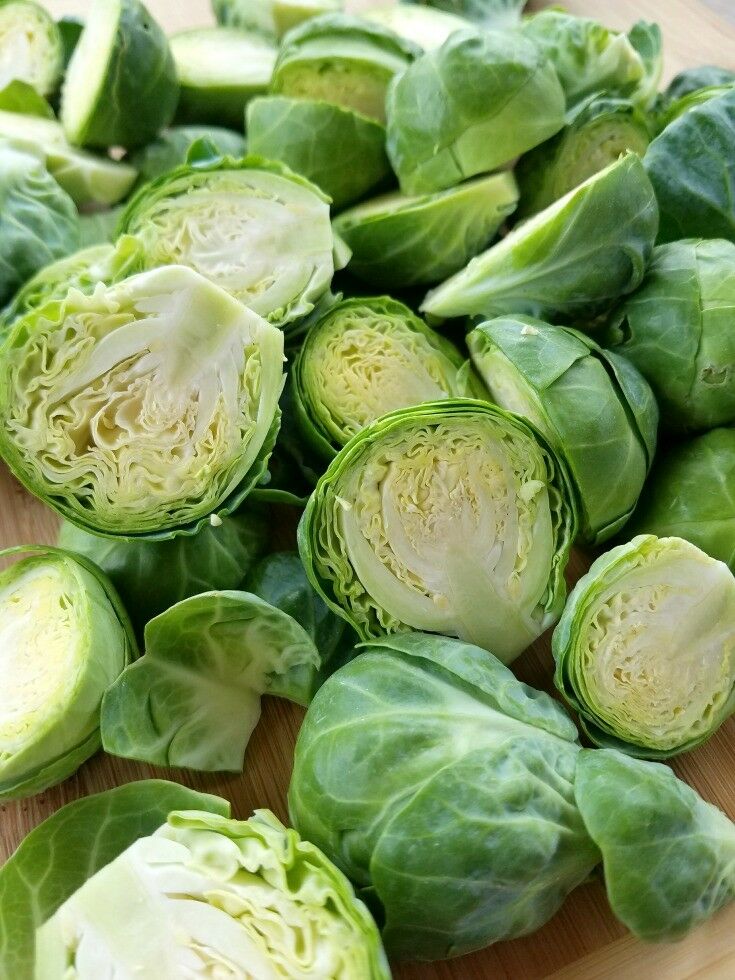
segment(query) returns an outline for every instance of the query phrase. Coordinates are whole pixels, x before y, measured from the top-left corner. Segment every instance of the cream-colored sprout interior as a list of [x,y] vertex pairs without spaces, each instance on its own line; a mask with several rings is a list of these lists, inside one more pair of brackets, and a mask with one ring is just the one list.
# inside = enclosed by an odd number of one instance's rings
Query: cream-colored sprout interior
[[401,316],[383,313],[366,306],[344,309],[312,333],[307,341],[302,360],[302,381],[315,419],[324,429],[328,437],[342,444],[376,418],[393,410],[460,394],[456,366],[422,333],[414,328]]
[[0,5],[0,89],[17,79],[28,83],[43,95],[50,94],[59,65],[59,55],[55,48],[55,40],[51,34],[49,17],[34,4],[10,2]]
[[4,769],[13,758],[35,743],[44,730],[50,727],[66,709],[77,685],[78,676],[83,667],[85,626],[80,621],[74,581],[61,566],[42,558],[25,560],[21,567],[12,567],[0,574],[0,769]]
[[199,31],[186,32],[173,37],[170,42],[180,81],[185,85],[233,87],[239,85],[267,86],[272,74],[277,52],[275,46],[266,38],[253,33],[249,34],[234,29],[222,28],[213,28],[203,34]]
[[298,61],[279,70],[277,77],[277,92],[288,97],[331,102],[385,123],[385,101],[387,87],[394,73],[405,69],[405,62],[399,59],[388,59],[388,66],[384,67],[325,54],[321,60],[305,64]]
[[212,830],[164,825],[153,837],[138,839],[127,851],[88,880],[38,933],[37,958],[38,978],[55,977],[60,964],[70,964],[75,980],[99,980],[100,976],[133,977],[139,980],[211,980],[354,980],[372,975],[364,937],[346,910],[350,896],[342,896],[328,876],[302,858],[293,870],[283,864],[292,860],[285,840],[269,846],[257,835],[234,839]]
[[90,298],[73,292],[62,307],[59,323],[42,319],[25,343],[8,354],[10,409],[5,421],[23,466],[33,482],[77,512],[94,516],[95,526],[143,531],[183,524],[211,511],[238,485],[259,452],[276,411],[282,372],[282,334],[190,270],[174,266],[134,277],[106,290],[100,285]]
[[588,701],[605,724],[622,737],[668,751],[709,730],[731,693],[735,674],[735,584],[727,568],[681,539],[652,539],[655,543],[631,553],[623,563],[617,563],[608,570],[604,589],[589,602],[579,635],[584,638],[577,683],[583,685]]
[[332,254],[333,243],[328,205],[309,188],[274,174],[252,168],[192,175],[173,188],[169,195],[152,202],[130,230],[143,236],[147,245],[147,263],[150,268],[169,263],[180,263],[189,266],[220,285],[261,316],[277,320],[287,311],[306,313],[311,309],[310,296],[318,297],[329,286],[334,269]]
[[86,13],[85,25],[68,67],[62,92],[62,117],[66,134],[72,142],[82,139],[85,126],[90,113],[99,98],[103,97],[102,89],[105,81],[108,63],[119,21],[121,0],[96,0]]
[[[323,530],[319,555],[342,600],[358,619],[379,624],[379,631],[409,627],[458,636],[487,648],[506,662],[522,651],[547,625],[543,606],[551,576],[559,501],[549,482],[549,461],[532,437],[480,413],[434,421],[426,418],[402,421],[365,446],[335,484]],[[330,542],[331,534],[344,543]]]

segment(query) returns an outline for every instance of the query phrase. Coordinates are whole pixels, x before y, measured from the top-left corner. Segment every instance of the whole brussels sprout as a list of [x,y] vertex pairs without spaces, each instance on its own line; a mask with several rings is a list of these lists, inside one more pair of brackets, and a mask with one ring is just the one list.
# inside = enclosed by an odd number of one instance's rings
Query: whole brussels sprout
[[668,85],[663,95],[664,103],[669,104],[696,91],[712,87],[730,85],[735,83],[735,72],[721,67],[708,65],[685,69],[677,74]]
[[63,46],[59,28],[51,16],[41,5],[30,0],[5,0],[0,6],[0,89],[4,89],[11,82],[19,80],[30,85],[42,96],[47,97],[53,95],[59,83],[63,69]]

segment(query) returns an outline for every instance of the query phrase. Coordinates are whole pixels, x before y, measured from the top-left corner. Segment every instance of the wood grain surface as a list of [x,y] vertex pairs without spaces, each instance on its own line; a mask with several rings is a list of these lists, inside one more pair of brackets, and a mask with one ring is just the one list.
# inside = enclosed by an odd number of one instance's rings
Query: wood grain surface
[[[735,977],[735,904],[679,944],[647,946],[631,938],[609,912],[602,885],[597,880],[574,891],[556,917],[532,937],[499,944],[480,953],[441,964],[407,964],[395,969],[398,980],[533,980],[544,977],[568,980],[625,980],[637,976],[654,980],[717,980]],[[255,807],[270,807],[283,819],[287,819],[285,796],[291,769],[293,745],[303,712],[288,703],[265,698],[263,716],[248,749],[243,775],[201,775],[178,770],[163,770],[98,754],[62,785],[30,799],[0,806],[0,862],[6,858],[29,830],[68,801],[120,784],[156,775],[228,797],[236,816],[246,818]],[[566,0],[567,9],[599,18],[614,27],[625,28],[640,17],[659,21],[665,34],[666,78],[687,66],[712,62],[735,69],[735,31],[699,0]],[[706,745],[674,762],[674,770],[735,820],[735,721],[731,719]],[[51,512],[24,492],[0,463],[0,548],[21,543],[54,542],[57,520]],[[146,0],[152,12],[170,32],[211,22],[208,0]],[[521,679],[537,687],[550,689],[552,660],[546,636],[513,665]],[[83,13],[86,5],[78,0],[52,0],[45,5],[55,14]],[[576,554],[570,566],[570,582],[586,568],[586,557]],[[735,0],[717,0],[728,9],[735,5]],[[366,4],[360,0],[350,6],[355,10]]]

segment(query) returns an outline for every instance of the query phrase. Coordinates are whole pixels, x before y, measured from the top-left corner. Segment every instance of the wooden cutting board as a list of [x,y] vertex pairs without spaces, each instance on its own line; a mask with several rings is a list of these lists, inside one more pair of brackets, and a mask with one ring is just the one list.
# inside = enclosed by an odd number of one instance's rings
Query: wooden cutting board
[[[694,977],[715,980],[735,978],[735,904],[679,944],[649,946],[632,939],[610,914],[602,885],[595,881],[576,890],[550,924],[528,938],[499,944],[482,952],[446,963],[407,965],[395,969],[399,980],[529,980],[544,977],[568,980],[626,980],[643,977],[653,980],[689,980]],[[64,804],[79,797],[137,779],[160,775],[229,798],[236,816],[246,818],[255,807],[269,807],[286,820],[285,794],[291,770],[293,746],[303,711],[284,702],[266,699],[262,718],[247,752],[245,772],[241,775],[204,775],[174,770],[163,770],[98,754],[65,783],[31,799],[0,806],[0,862],[8,856],[29,830]],[[689,65],[715,63],[735,69],[735,27],[727,25],[699,0],[566,0],[570,11],[597,17],[613,27],[626,28],[638,17],[659,21],[665,34],[666,78]],[[707,744],[673,763],[676,772],[735,820],[735,720],[731,719]],[[0,463],[0,548],[21,543],[53,542],[58,524],[54,515],[22,489]],[[208,0],[147,0],[150,10],[169,31],[211,23]],[[552,657],[546,636],[513,665],[523,680],[539,688],[550,688]],[[86,5],[78,0],[53,0],[47,4],[55,15],[84,12]],[[578,577],[588,565],[583,555],[575,555],[569,580]],[[370,0],[356,0],[354,10]]]

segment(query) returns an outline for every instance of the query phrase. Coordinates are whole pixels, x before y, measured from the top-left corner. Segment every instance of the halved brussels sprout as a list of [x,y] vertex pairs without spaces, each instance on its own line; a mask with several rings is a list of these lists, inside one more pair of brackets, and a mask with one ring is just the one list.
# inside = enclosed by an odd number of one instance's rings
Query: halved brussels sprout
[[564,570],[577,525],[565,466],[526,422],[486,403],[467,399],[430,403],[394,412],[365,427],[334,459],[310,499],[299,526],[299,550],[310,580],[329,605],[349,621],[364,640],[412,629],[458,636],[491,651],[504,662],[510,662],[558,618],[565,598]]
[[[694,107],[676,118],[652,142],[643,160],[657,197],[661,218],[658,242],[670,242],[689,237],[722,238],[735,241],[735,202],[728,174],[735,137],[735,87]],[[699,152],[702,145],[707,147],[707,153]]]
[[641,535],[599,557],[575,586],[553,637],[552,648],[556,664],[555,685],[579,714],[582,726],[594,744],[616,748],[639,757],[666,758],[704,743],[735,708],[735,578],[728,567],[682,539]]
[[499,243],[476,257],[462,270],[426,295],[421,310],[439,317],[478,315],[490,317],[511,313],[523,313],[549,320],[589,318],[606,311],[619,297],[634,290],[641,282],[653,250],[658,224],[658,210],[652,185],[638,156],[630,152],[615,163],[591,177],[567,195],[516,228]]
[[453,5],[451,10],[436,9],[432,6],[424,7],[411,2],[399,2],[388,6],[369,7],[361,11],[361,16],[370,21],[379,24],[420,47],[425,51],[432,51],[441,46],[452,33],[468,27],[468,20],[463,16],[458,16]]
[[92,534],[67,521],[62,523],[58,540],[59,547],[83,555],[106,573],[118,591],[140,638],[147,622],[182,600],[194,595],[209,591],[236,588],[265,549],[268,535],[265,514],[257,509],[232,514],[212,523],[207,521],[195,535],[179,535],[169,540],[158,541],[113,539]]
[[170,43],[179,82],[180,94],[176,114],[178,122],[216,123],[241,129],[245,107],[252,97],[266,91],[270,83],[277,54],[276,43],[261,35],[227,27],[209,27],[185,31],[172,37]]
[[[241,157],[246,153],[246,141],[241,133],[224,127],[191,125],[170,127],[145,146],[132,153],[129,160],[139,173],[140,182],[150,181],[185,163],[190,149],[194,143],[201,139],[205,139],[214,146],[217,152],[224,156]],[[237,122],[240,129],[242,120]]]
[[0,6],[0,90],[16,79],[30,84],[42,97],[50,96],[55,92],[63,71],[63,45],[58,26],[50,15],[41,5],[29,0],[5,0]]
[[298,173],[317,184],[331,199],[334,208],[340,208],[362,197],[391,174],[390,167],[385,151],[385,129],[381,124],[355,111],[325,102],[271,96],[255,99],[248,105],[246,123],[249,151],[267,158],[281,161]]
[[637,502],[655,452],[658,411],[652,391],[637,371],[578,332],[527,317],[500,318],[482,324],[468,335],[467,341],[473,362],[488,389],[493,403],[524,417],[534,424],[567,464],[577,496],[580,519],[580,537],[589,544],[598,544],[614,535],[627,521]]
[[422,56],[392,83],[386,101],[388,154],[404,194],[429,193],[456,185],[470,176],[495,170],[554,135],[564,126],[564,96],[552,66],[531,42],[516,34],[469,29],[452,34],[441,47]]
[[735,244],[724,239],[676,241],[656,248],[642,285],[617,311],[605,337],[606,344],[630,360],[649,381],[660,404],[662,426],[672,432],[696,431],[735,422],[735,334],[732,309],[735,302]]
[[70,970],[78,980],[99,980],[100,976],[237,976],[338,978],[342,980],[389,980],[390,973],[375,923],[341,872],[312,844],[281,824],[269,810],[258,810],[248,821],[235,821],[206,811],[170,812],[166,823],[150,837],[140,837],[113,861],[87,879],[36,932],[36,980],[54,980]]
[[256,30],[267,35],[280,37],[292,28],[306,20],[325,14],[341,10],[344,5],[342,0],[211,0],[212,8],[218,23],[248,30]]
[[70,289],[77,289],[86,294],[93,292],[98,283],[109,285],[122,280],[135,271],[141,260],[141,244],[131,236],[124,235],[119,238],[115,245],[107,244],[96,245],[82,249],[47,265],[40,270],[23,285],[0,315],[0,341],[4,338],[17,319],[51,301],[62,301]]
[[358,205],[338,215],[333,226],[352,251],[348,270],[362,279],[379,287],[404,288],[411,285],[435,283],[460,269],[492,240],[501,224],[513,211],[518,200],[518,189],[511,171],[472,179],[454,187],[428,195],[410,196],[392,192]]
[[314,185],[278,162],[251,156],[240,159],[216,157],[187,164],[164,175],[143,188],[133,198],[121,221],[121,230],[137,235],[145,246],[145,263],[149,269],[171,263],[190,266],[223,288],[255,312],[278,325],[286,325],[307,315],[329,288],[335,267],[334,238],[330,224],[328,198]]
[[137,653],[132,628],[109,580],[90,562],[59,549],[42,546],[5,549],[0,557],[26,555],[0,573],[0,801],[35,794],[65,779],[98,750],[100,743],[100,707],[104,692]]
[[453,344],[432,330],[406,306],[387,297],[350,298],[336,304],[308,333],[294,364],[292,382],[295,413],[305,439],[321,455],[329,459],[365,426],[391,411],[441,399],[466,396],[482,398],[485,392],[468,363]]
[[53,301],[19,319],[3,347],[0,362],[0,453],[23,484],[69,520],[90,531],[108,535],[166,537],[200,528],[212,512],[231,513],[263,475],[278,426],[278,401],[283,381],[283,334],[226,293],[187,267],[174,266],[136,275],[110,287],[99,286],[90,297],[72,289],[63,302]]
[[353,110],[381,122],[385,121],[385,99],[387,87],[394,75],[401,73],[420,51],[418,47],[389,30],[361,18],[345,14],[330,14],[311,19],[288,32],[282,43],[273,75],[272,92],[289,97],[329,102]]
[[21,285],[40,269],[59,258],[75,251],[79,246],[80,230],[77,210],[72,200],[50,175],[41,161],[34,155],[13,148],[0,140],[0,304],[6,303]]
[[718,428],[686,442],[668,447],[663,455],[658,456],[631,522],[631,528],[640,533],[649,533],[661,536],[677,536],[688,540],[711,556],[724,562],[735,572],[735,428]]
[[178,98],[178,85],[175,65],[165,34],[140,0],[94,0],[88,13],[83,31],[71,57],[62,91],[61,120],[68,139],[76,145],[106,148],[112,146],[136,147],[146,143],[171,122]]
[[0,138],[22,150],[32,153],[42,159],[50,173],[79,206],[93,203],[107,205],[115,204],[127,195],[137,178],[137,170],[128,164],[86,152],[70,146],[66,139],[62,126],[55,120],[13,112],[0,111]]
[[651,140],[648,117],[629,100],[593,96],[569,112],[566,127],[557,136],[523,156],[516,169],[521,198],[517,218],[525,218],[545,208],[615,161],[628,150],[643,156]]

